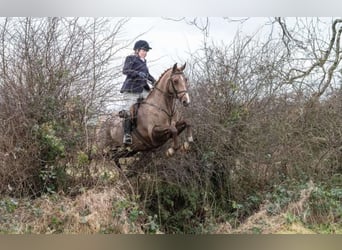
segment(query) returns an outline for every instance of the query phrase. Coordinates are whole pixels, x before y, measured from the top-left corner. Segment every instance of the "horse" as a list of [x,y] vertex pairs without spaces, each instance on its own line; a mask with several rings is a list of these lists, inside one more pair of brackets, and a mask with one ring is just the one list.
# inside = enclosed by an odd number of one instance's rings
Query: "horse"
[[[133,143],[129,146],[123,145],[123,120],[118,113],[114,113],[101,122],[97,133],[97,144],[99,149],[103,152],[110,153],[116,164],[120,168],[119,158],[124,157],[132,156],[138,152],[149,151],[153,150],[162,146],[170,139],[172,139],[172,146],[166,150],[166,155],[170,157],[174,155],[177,150],[181,148],[186,151],[189,150],[190,145],[193,141],[191,125],[187,120],[181,118],[176,103],[177,99],[184,107],[190,106],[190,99],[187,88],[187,79],[183,73],[186,63],[178,69],[176,62],[172,67],[166,70],[160,77],[146,98],[138,103],[139,107],[134,113],[131,106],[131,116],[134,115],[135,125],[132,130]],[[183,132],[186,129],[186,136],[187,140],[181,145],[179,138],[179,134]]]

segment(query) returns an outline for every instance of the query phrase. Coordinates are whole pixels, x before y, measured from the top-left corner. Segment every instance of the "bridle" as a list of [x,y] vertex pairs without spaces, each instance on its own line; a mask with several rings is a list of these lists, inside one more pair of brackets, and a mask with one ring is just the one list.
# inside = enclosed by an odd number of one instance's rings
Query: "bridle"
[[[184,73],[182,71],[180,72],[172,72],[168,80],[167,81],[167,90],[166,92],[159,88],[158,88],[157,84],[154,86],[153,91],[154,89],[162,93],[164,96],[171,97],[174,99],[179,99],[180,101],[183,97],[188,91],[186,90],[182,91],[178,91],[175,87],[175,84],[173,80],[173,76],[176,75],[183,75],[184,77]],[[153,103],[148,102],[144,100],[139,104],[146,104],[151,106],[166,114],[168,116],[169,120],[169,124],[171,124],[173,116],[175,115],[176,111],[175,112],[175,107],[176,103],[174,102],[172,103],[172,107],[170,107],[170,112],[168,112],[168,109],[164,109]],[[138,130],[137,128],[133,130],[133,133],[146,145],[151,148],[154,148],[158,146],[152,144],[144,139],[144,138]],[[170,85],[171,83],[172,90],[170,93]],[[182,96],[178,95],[182,94]]]
[[[175,86],[175,84],[173,78],[174,75],[183,75],[184,77],[184,73],[181,71],[179,72],[172,72],[168,80],[167,81],[167,90],[166,92],[159,88],[158,88],[157,84],[155,85],[153,89],[155,89],[162,93],[162,94],[166,96],[171,97],[174,99],[178,99],[180,100],[182,99],[184,95],[188,93],[188,90],[178,91]],[[175,102],[171,108],[171,113],[170,113],[166,110],[154,104],[149,102],[144,101],[140,104],[147,104],[154,107],[163,112],[166,113],[169,118],[169,120],[170,124],[173,116],[174,116],[175,112]],[[170,91],[170,84],[172,88],[172,89],[171,93]],[[179,95],[182,94],[181,96]]]
[[[166,92],[162,90],[156,86],[153,88],[163,93],[164,95],[172,97],[176,99],[181,99],[187,92],[188,94],[188,90],[178,91],[175,87],[173,79],[174,74],[175,75],[183,75],[184,77],[184,73],[182,71],[180,72],[175,72],[171,73],[171,74],[168,80],[167,81],[167,89],[168,91]],[[172,92],[169,91],[170,87],[170,83],[171,84],[172,90]],[[179,94],[182,94],[182,96],[179,96]]]

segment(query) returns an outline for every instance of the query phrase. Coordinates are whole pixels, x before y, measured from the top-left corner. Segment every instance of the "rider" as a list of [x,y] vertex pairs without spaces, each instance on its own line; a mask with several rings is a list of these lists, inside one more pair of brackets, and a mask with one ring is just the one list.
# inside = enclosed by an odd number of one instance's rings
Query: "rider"
[[144,40],[138,40],[134,45],[133,49],[135,53],[126,57],[123,69],[123,74],[127,76],[120,91],[124,96],[122,105],[124,109],[120,113],[123,118],[124,118],[123,123],[124,132],[123,143],[129,145],[127,144],[132,144],[131,127],[131,119],[129,110],[132,105],[137,102],[137,98],[145,98],[151,89],[147,82],[148,79],[153,85],[155,81],[154,77],[150,74],[147,66],[145,56],[146,58],[147,53],[151,48],[148,43]]

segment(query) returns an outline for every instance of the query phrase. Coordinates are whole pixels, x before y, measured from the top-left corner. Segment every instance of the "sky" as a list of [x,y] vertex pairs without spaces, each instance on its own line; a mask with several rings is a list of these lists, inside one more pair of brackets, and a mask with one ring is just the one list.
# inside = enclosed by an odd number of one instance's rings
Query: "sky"
[[[131,39],[143,33],[138,39],[146,40],[152,48],[148,53],[147,57],[150,73],[156,78],[175,63],[182,64],[186,62],[189,58],[191,53],[195,52],[203,45],[203,34],[199,29],[192,25],[187,24],[185,21],[175,21],[161,17],[132,17],[124,27],[121,36],[124,38]],[[240,22],[229,22],[222,17],[210,17],[209,42],[219,43],[223,40],[226,45],[231,42],[238,30],[242,29],[245,34],[251,34],[257,31],[269,18],[253,18],[244,23],[242,27]],[[132,48],[128,48],[121,52],[123,57],[132,53]],[[193,20],[189,16],[186,20]],[[242,18],[233,18],[237,20]],[[200,19],[205,21],[205,18]]]
[[[136,38],[129,47],[119,52],[118,56],[122,61],[118,63],[123,63],[126,56],[133,53],[133,45],[136,40],[146,40],[152,48],[148,53],[146,59],[149,70],[152,76],[157,80],[165,70],[171,67],[176,63],[181,66],[190,59],[191,54],[200,49],[203,44],[204,35],[200,30],[193,25],[190,25],[184,21],[176,21],[161,17],[131,17],[129,21],[124,25],[120,33],[120,39],[131,41],[132,39]],[[222,17],[210,17],[209,20],[210,25],[209,30],[208,42],[212,42],[219,43],[223,42],[228,45],[234,38],[239,29],[245,34],[251,34],[256,32],[269,18],[254,18],[244,23],[242,28],[240,22],[229,22]],[[125,78],[123,74],[121,77],[115,79],[113,86],[120,89]],[[117,109],[116,103],[109,105],[109,109]],[[206,18],[199,18],[199,19],[205,22]],[[190,17],[187,17],[186,20],[194,20]],[[234,18],[239,21],[242,18]],[[121,98],[119,93],[117,98]]]
[[0,14],[3,16],[33,16],[37,17],[46,16],[109,16],[333,16],[339,16],[342,2],[339,0],[324,0],[324,2],[317,0],[241,0],[198,0],[194,1],[176,0],[146,0],[142,1],[134,0],[57,0],[0,0],[1,5]]

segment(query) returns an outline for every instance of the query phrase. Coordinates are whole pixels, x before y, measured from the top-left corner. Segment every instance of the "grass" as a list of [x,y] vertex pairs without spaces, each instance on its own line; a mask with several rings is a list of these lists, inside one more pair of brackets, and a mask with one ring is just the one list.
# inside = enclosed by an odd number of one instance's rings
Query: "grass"
[[[114,183],[84,190],[75,197],[68,196],[61,193],[48,194],[32,200],[27,198],[19,199],[8,197],[0,197],[0,233],[9,234],[77,234],[138,233],[160,233],[159,219],[157,215],[150,216],[142,208],[144,204],[139,204],[139,200],[128,192],[132,187],[127,189],[127,185],[119,179]],[[281,187],[282,193],[277,187],[271,195],[266,196],[272,200],[264,200],[258,210],[234,228],[228,221],[217,223],[211,223],[210,228],[203,228],[203,232],[210,233],[221,233],[276,234],[342,234],[341,189],[338,185],[316,184],[310,181],[305,185],[297,185],[298,191],[291,185]],[[292,193],[297,191],[299,195],[293,196],[284,195],[284,193]],[[277,210],[270,210],[270,207],[277,207]]]
[[[56,194],[43,196],[34,200],[23,199],[17,201],[15,208],[7,203],[2,202],[0,213],[1,222],[0,227],[0,232],[6,233],[17,234],[29,233],[40,234],[66,233],[77,234],[88,234],[109,232],[122,233],[141,233],[138,227],[134,228],[130,225],[127,211],[131,208],[129,206],[125,207],[120,213],[112,214],[113,204],[124,202],[129,196],[119,186],[110,188],[97,190],[95,189],[89,190],[73,199],[65,196]],[[2,198],[1,201],[7,201],[7,198]]]

